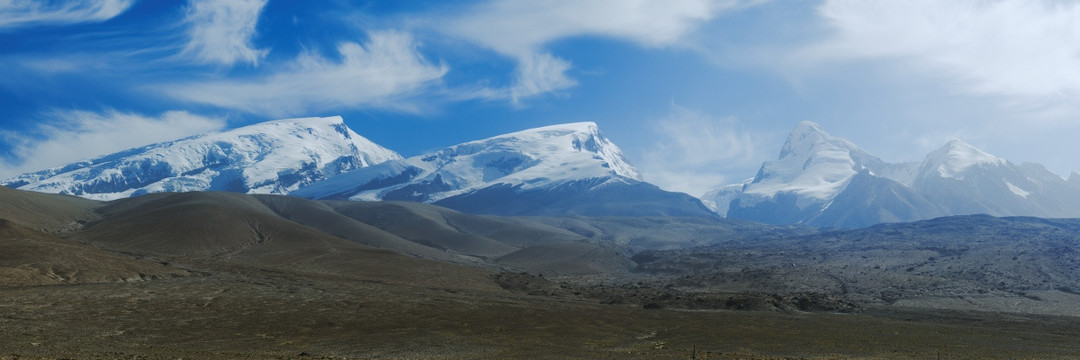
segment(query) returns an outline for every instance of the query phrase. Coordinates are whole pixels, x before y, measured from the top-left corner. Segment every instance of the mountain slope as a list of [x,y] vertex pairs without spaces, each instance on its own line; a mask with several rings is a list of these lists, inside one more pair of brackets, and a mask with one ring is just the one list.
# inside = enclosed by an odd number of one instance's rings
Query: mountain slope
[[85,223],[97,217],[93,210],[102,205],[98,202],[68,195],[47,194],[34,192],[16,190],[0,185],[0,214],[0,219],[5,219],[43,232],[54,233],[80,228]]
[[350,218],[366,223],[415,242],[425,244],[465,254],[480,255],[502,255],[509,251],[539,244],[568,241],[583,240],[582,236],[562,229],[526,220],[514,220],[498,217],[471,215],[432,205],[408,202],[356,202],[335,201],[327,203],[336,211]]
[[59,238],[55,236],[34,230],[5,219],[0,219],[0,286],[16,286],[91,283],[103,283],[140,281],[158,278],[190,275],[187,271],[167,267],[157,263],[137,260],[129,257],[111,253],[94,247]]
[[76,231],[99,216],[93,212],[101,203],[72,196],[39,193],[16,190],[0,186],[0,286],[14,286],[141,281],[146,279],[189,275],[187,271],[167,267],[157,263],[137,260],[129,257],[115,254],[90,246],[61,238],[56,235]]
[[456,145],[434,152],[352,171],[293,192],[292,195],[315,199],[362,200],[398,200],[431,203],[470,213],[508,215],[643,215],[713,216],[698,200],[684,194],[669,193],[642,182],[639,174],[624,158],[620,149],[601,134],[596,124],[585,122],[550,126],[522,131]]
[[325,233],[346,239],[361,244],[421,258],[455,262],[461,262],[460,257],[441,250],[419,244],[395,234],[342,214],[328,203],[312,201],[306,199],[286,196],[266,195],[260,195],[256,198],[280,216],[291,221],[316,229]]
[[219,133],[205,134],[174,141],[148,145],[60,167],[22,175],[2,182],[8,186],[25,190],[76,195],[92,199],[109,200],[157,192],[174,192],[210,190],[268,194],[282,194],[337,174],[389,160],[400,159],[399,155],[375,144],[350,130],[339,117],[282,120],[261,123]]
[[851,178],[845,190],[832,199],[828,205],[818,213],[805,221],[807,225],[822,227],[856,228],[886,222],[891,223],[933,218],[944,216],[950,213],[936,203],[916,193],[909,188],[892,180],[874,176],[865,170]]
[[[48,274],[49,268],[58,271],[58,282],[73,280],[69,267],[53,265],[75,263],[93,271],[84,271],[80,281],[99,270],[112,274],[131,267],[119,260],[105,256],[112,252],[170,262],[252,266],[320,274],[339,274],[353,276],[355,271],[393,273],[393,269],[374,269],[380,263],[390,267],[417,264],[430,268],[428,260],[491,269],[552,269],[555,263],[568,264],[579,263],[566,271],[628,271],[626,266],[590,266],[591,254],[615,254],[627,260],[622,246],[594,240],[562,228],[527,219],[514,219],[466,214],[433,205],[409,202],[318,201],[279,195],[255,195],[224,192],[189,192],[185,193],[159,193],[95,204],[93,220],[80,227],[65,232],[62,239],[30,229],[11,221],[0,219],[0,249],[11,249],[38,254],[53,250],[64,253],[32,259],[24,257],[10,259],[12,266],[37,266],[0,273],[0,284],[7,277],[33,284],[50,282],[29,275]],[[551,259],[533,259],[527,262],[501,261],[500,257],[543,245]],[[91,262],[80,260],[83,254],[118,263],[121,268],[97,267]],[[8,190],[46,199],[57,195]],[[151,267],[144,274],[160,274],[172,270]],[[399,272],[428,278],[434,275],[403,270]],[[0,254],[0,263],[10,260],[5,254]],[[19,230],[9,237],[8,228]],[[38,213],[48,217],[49,211]]]

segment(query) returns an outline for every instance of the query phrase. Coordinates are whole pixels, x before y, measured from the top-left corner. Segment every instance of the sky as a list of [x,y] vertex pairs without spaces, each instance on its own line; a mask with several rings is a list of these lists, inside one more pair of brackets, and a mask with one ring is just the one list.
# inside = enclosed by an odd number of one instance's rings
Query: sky
[[1080,163],[1080,2],[1056,0],[547,0],[415,1],[165,0],[0,0],[0,179],[138,146],[277,119],[340,115],[358,134],[409,157],[455,144],[524,129],[567,122],[592,121],[619,147],[647,180],[668,190],[700,195],[710,188],[751,178],[763,162],[775,159],[788,133],[801,121],[812,121],[890,162],[917,161],[949,140],[959,139],[1015,163],[1038,162],[1066,178]]

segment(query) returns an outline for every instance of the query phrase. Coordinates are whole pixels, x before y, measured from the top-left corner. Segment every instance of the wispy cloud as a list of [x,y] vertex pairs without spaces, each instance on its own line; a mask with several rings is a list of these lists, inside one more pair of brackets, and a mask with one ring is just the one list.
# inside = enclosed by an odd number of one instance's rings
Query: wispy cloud
[[286,116],[304,114],[313,110],[325,111],[330,109],[385,108],[409,111],[414,110],[409,100],[422,90],[438,83],[448,70],[445,66],[431,64],[422,57],[411,35],[399,32],[377,32],[369,34],[369,40],[363,44],[348,42],[339,45],[340,62],[312,53],[303,54],[284,70],[257,77],[175,84],[160,88],[164,92],[182,100],[273,116]]
[[972,94],[1001,96],[1016,101],[1016,105],[1041,108],[1060,102],[1075,102],[1080,95],[1080,26],[1080,3],[1045,0],[967,0],[945,1],[927,0],[893,1],[828,0],[818,7],[818,13],[836,33],[815,51],[817,56],[825,58],[897,59],[916,66],[916,70],[952,80],[959,90]]
[[645,152],[639,167],[646,180],[670,191],[679,191],[698,196],[716,186],[743,180],[729,178],[726,174],[752,174],[767,156],[765,150],[769,144],[764,135],[747,129],[737,119],[715,117],[673,104],[670,113],[664,117],[653,122],[650,130],[655,136],[655,143]]
[[268,51],[254,48],[252,40],[256,33],[256,27],[260,13],[266,4],[266,0],[191,0],[186,13],[185,22],[188,27],[189,41],[183,51],[184,54],[190,55],[202,62],[229,65],[239,62],[257,65],[259,61],[267,55]]
[[541,94],[569,88],[577,85],[576,81],[567,76],[566,72],[571,66],[569,62],[547,53],[542,53],[523,58],[518,66],[515,85],[509,89],[509,94],[513,102],[517,103],[522,99]]
[[703,0],[679,0],[662,2],[642,0],[562,0],[542,2],[528,2],[504,0],[496,0],[477,6],[471,14],[454,19],[449,25],[449,30],[456,34],[479,43],[501,53],[519,57],[531,54],[540,47],[554,40],[580,35],[599,35],[628,40],[647,46],[666,46],[677,41],[696,24],[711,19],[721,6],[717,1]]
[[59,1],[17,0],[0,0],[0,31],[21,27],[39,25],[61,25],[90,22],[99,22],[108,20],[124,12],[133,4],[135,0],[81,0]]
[[557,40],[580,36],[601,36],[627,41],[646,47],[674,46],[698,25],[713,18],[722,10],[744,5],[748,1],[686,0],[659,1],[639,0],[561,0],[537,2],[504,0],[494,0],[472,7],[467,14],[435,21],[435,27],[454,36],[462,38],[517,60],[516,83],[503,91],[504,96],[516,102],[520,99],[573,87],[577,83],[565,73],[572,68],[570,61],[559,58],[544,50],[545,46]]
[[226,125],[224,119],[205,117],[182,111],[172,111],[153,117],[111,110],[103,112],[75,111],[54,111],[42,116],[42,122],[30,131],[0,133],[0,139],[12,146],[11,152],[15,159],[0,159],[0,179],[26,172],[44,169],[152,143],[176,139],[202,133],[224,129]]

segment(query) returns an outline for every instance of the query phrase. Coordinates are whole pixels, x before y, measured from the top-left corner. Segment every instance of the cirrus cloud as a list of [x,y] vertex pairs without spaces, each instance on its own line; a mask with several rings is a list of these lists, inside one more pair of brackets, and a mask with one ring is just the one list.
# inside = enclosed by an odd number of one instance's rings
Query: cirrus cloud
[[747,6],[761,1],[727,0],[683,0],[661,1],[639,0],[561,0],[537,2],[505,0],[494,0],[469,8],[467,14],[432,21],[437,30],[466,40],[516,60],[518,64],[514,84],[503,90],[493,92],[516,103],[525,98],[571,88],[578,83],[566,74],[572,67],[571,62],[544,50],[548,44],[563,39],[582,36],[598,36],[627,41],[648,48],[675,46],[697,26],[714,18],[723,10]]
[[108,20],[121,14],[134,4],[134,0],[84,0],[62,1],[12,0],[0,0],[0,31],[16,28],[37,25],[63,25],[90,22],[99,22]]
[[0,133],[0,139],[11,146],[12,159],[0,159],[0,179],[26,172],[44,169],[152,143],[177,139],[197,134],[221,130],[227,126],[224,119],[201,116],[182,111],[169,111],[154,117],[111,110],[100,112],[73,110],[47,112],[37,126],[27,131]]
[[316,110],[374,108],[414,111],[409,99],[438,82],[448,71],[447,66],[430,64],[419,52],[411,35],[402,32],[384,31],[369,34],[369,40],[363,44],[348,42],[340,44],[338,50],[341,60],[335,61],[313,53],[302,54],[284,70],[254,77],[175,84],[161,87],[160,90],[178,99],[269,116],[292,116]]
[[259,15],[268,0],[192,0],[188,7],[184,21],[188,27],[189,41],[182,52],[193,57],[204,63],[218,63],[226,65],[232,65],[237,62],[242,62],[257,65],[259,60],[266,56],[268,51],[254,48],[251,42],[256,33],[256,27]]

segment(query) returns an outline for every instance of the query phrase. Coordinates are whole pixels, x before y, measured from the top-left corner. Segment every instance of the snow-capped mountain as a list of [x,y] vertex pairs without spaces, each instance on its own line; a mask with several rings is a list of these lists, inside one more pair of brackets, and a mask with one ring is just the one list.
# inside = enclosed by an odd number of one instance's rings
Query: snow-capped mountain
[[670,215],[709,216],[708,210],[696,199],[684,194],[666,192],[642,181],[640,175],[624,158],[620,149],[601,134],[595,123],[582,122],[536,128],[456,145],[434,152],[352,171],[293,192],[292,195],[316,199],[381,200],[400,200],[432,203],[467,212],[510,215],[564,215],[569,214],[592,215]]
[[1075,217],[1080,215],[1080,189],[1070,186],[1067,181],[1038,164],[1028,163],[1017,165],[981,151],[962,141],[954,140],[928,155],[923,162],[912,186],[915,191],[943,206],[952,214],[967,214],[982,213],[997,216]]
[[153,144],[63,166],[26,174],[0,182],[9,187],[42,192],[71,194],[93,199],[110,200],[154,192],[176,192],[210,190],[266,194],[284,194],[317,181],[345,172],[390,160],[399,160],[401,156],[368,140],[348,128],[340,117],[279,120],[256,124],[223,132],[199,135],[175,141]]
[[732,200],[741,195],[744,188],[750,184],[755,179],[751,178],[739,183],[720,186],[710,190],[700,197],[704,205],[714,212],[721,215],[726,215],[729,210],[729,206]]
[[721,186],[703,196],[703,202],[719,213],[728,217],[777,224],[803,224],[832,227],[861,227],[883,222],[911,221],[942,216],[984,213],[997,216],[1080,217],[1080,181],[1071,185],[1039,164],[1017,165],[979,150],[959,140],[952,141],[930,154],[921,162],[893,164],[885,162],[846,140],[830,136],[817,124],[802,121],[793,131],[782,148],[778,160],[766,162],[752,180],[739,184]]
[[703,198],[715,210],[729,217],[778,224],[809,223],[816,218],[826,221],[821,215],[848,186],[855,176],[864,171],[876,177],[899,183],[911,183],[917,166],[913,164],[890,164],[869,153],[847,140],[831,136],[818,125],[812,122],[802,122],[797,125],[784,144],[777,160],[764,163],[754,178],[740,186],[736,184],[718,188],[706,194]]

